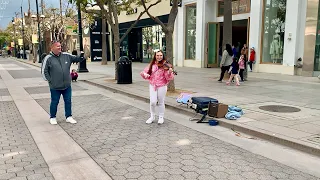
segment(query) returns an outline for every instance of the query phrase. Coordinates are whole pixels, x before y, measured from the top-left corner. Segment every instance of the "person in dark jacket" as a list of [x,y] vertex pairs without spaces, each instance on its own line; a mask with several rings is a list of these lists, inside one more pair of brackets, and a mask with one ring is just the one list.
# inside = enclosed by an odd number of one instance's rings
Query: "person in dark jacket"
[[82,51],[80,57],[75,56],[65,52],[61,52],[61,44],[57,41],[53,41],[51,44],[51,50],[50,54],[45,57],[42,64],[41,71],[44,80],[48,81],[49,86],[51,95],[50,114],[50,124],[57,124],[56,118],[57,108],[61,94],[64,100],[65,106],[65,112],[66,122],[74,124],[78,122],[72,118],[72,107],[71,98],[72,94],[71,83],[70,68],[71,64],[75,62],[77,63],[83,60],[83,53]]
[[239,65],[236,58],[234,56],[233,61],[230,67],[229,72],[230,74],[231,72],[231,75],[229,79],[226,83],[228,85],[230,85],[230,83],[234,77],[236,81],[236,85],[239,86],[240,86],[238,75],[239,73]]

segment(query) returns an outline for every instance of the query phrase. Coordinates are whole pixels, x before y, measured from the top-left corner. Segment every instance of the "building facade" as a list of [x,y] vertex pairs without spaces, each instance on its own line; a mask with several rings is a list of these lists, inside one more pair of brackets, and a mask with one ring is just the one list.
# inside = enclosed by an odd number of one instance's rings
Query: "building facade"
[[[165,52],[166,48],[165,34],[164,34],[160,25],[153,21],[145,12],[135,26],[124,39],[121,43],[120,51],[122,56],[128,56],[132,61],[145,62],[149,62],[153,55],[155,51],[161,50]],[[131,11],[123,12],[119,15],[119,21],[120,39],[130,27],[136,20],[140,14],[145,9],[141,6],[136,7],[132,7],[133,9]],[[163,23],[167,23],[171,7],[170,6],[170,1],[162,1],[156,5],[150,8],[149,12],[154,16],[158,17]],[[147,8],[151,3],[157,2],[154,0],[146,4]]]
[[[294,75],[315,76],[319,74],[320,44],[320,37],[318,37],[320,26],[318,22],[319,10],[319,0],[307,0],[303,1],[299,0],[285,0],[233,0],[232,4],[233,22],[233,44],[241,46],[246,43],[249,47],[254,47],[256,52],[256,61],[254,68],[254,72],[262,72]],[[176,21],[174,46],[174,50],[175,65],[179,66],[205,68],[219,66],[219,48],[225,49],[222,46],[223,28],[223,0],[183,0]],[[300,68],[295,67],[298,58],[302,58],[304,67]]]

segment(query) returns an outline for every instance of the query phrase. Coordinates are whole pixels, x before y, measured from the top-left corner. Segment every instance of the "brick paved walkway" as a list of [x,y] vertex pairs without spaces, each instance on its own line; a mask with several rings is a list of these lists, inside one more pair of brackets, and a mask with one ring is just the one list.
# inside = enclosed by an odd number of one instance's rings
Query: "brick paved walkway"
[[[79,121],[75,127],[62,121],[58,124],[109,174],[115,180],[133,179],[146,180],[159,179],[186,180],[196,180],[232,179],[236,180],[247,179],[275,180],[276,179],[307,180],[318,179],[314,177],[271,160],[247,151],[191,129],[167,120],[166,123],[160,126],[155,123],[151,125],[146,125],[144,120],[148,118],[148,113],[134,107],[100,95],[92,95],[88,96],[73,97],[73,101],[74,117]],[[45,110],[49,110],[49,99],[38,99],[37,101]],[[58,117],[60,120],[64,119],[63,111],[63,104],[60,103]]]

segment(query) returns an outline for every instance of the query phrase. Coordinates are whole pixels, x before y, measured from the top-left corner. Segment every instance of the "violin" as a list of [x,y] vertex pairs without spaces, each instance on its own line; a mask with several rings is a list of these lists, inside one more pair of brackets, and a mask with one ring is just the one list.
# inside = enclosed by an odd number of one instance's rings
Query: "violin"
[[[173,65],[169,62],[166,60],[162,63],[158,64],[158,67],[161,67],[165,70],[169,70],[171,67],[173,70]],[[174,75],[177,75],[177,71],[174,70],[172,71]]]

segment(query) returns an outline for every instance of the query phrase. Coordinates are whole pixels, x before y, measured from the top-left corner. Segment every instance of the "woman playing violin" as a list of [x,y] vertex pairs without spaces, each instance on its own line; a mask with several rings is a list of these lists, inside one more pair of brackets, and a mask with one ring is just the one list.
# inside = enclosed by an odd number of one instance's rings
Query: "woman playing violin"
[[153,58],[149,65],[143,70],[140,74],[144,79],[149,80],[150,103],[150,117],[146,122],[147,124],[151,124],[155,119],[155,109],[157,105],[157,101],[158,103],[159,111],[159,115],[158,124],[163,124],[164,120],[165,103],[164,103],[167,90],[167,86],[170,81],[174,79],[174,75],[172,67],[168,65],[162,51],[159,51],[155,53]]

